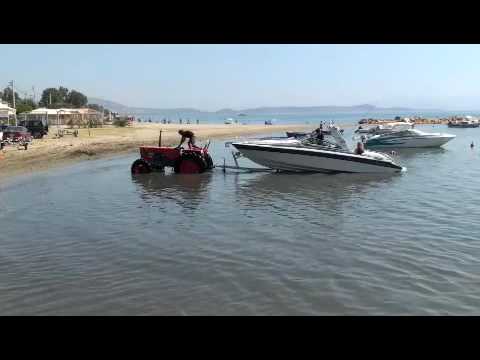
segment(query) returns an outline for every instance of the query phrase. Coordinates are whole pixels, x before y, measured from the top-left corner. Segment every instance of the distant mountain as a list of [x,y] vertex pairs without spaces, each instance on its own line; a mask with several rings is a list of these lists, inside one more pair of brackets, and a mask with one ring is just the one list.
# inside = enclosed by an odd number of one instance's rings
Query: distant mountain
[[98,98],[89,98],[89,104],[97,104],[102,106],[112,111],[121,113],[138,114],[136,115],[157,113],[159,112],[167,114],[175,114],[194,113],[192,114],[200,113],[204,113],[207,111],[204,111],[192,108],[172,108],[168,109],[156,108],[131,107],[115,102]]
[[443,111],[435,109],[416,109],[405,107],[392,107],[388,108],[376,107],[375,105],[365,104],[350,106],[315,106],[301,107],[295,106],[273,107],[264,107],[236,110],[230,108],[226,108],[213,112],[205,111],[193,108],[153,108],[131,107],[111,101],[98,98],[89,98],[89,104],[97,104],[116,112],[140,115],[146,114],[161,113],[166,116],[170,115],[187,114],[199,114],[212,113],[221,114],[227,116],[233,116],[242,113],[249,115],[274,114],[282,115],[295,114],[314,114],[324,112],[384,112],[395,111],[399,112],[414,111]]
[[97,104],[101,106],[115,112],[128,112],[129,107],[122,104],[111,101],[98,98],[93,98],[89,97],[88,99],[88,103],[91,104]]
[[229,108],[224,108],[226,109],[222,109],[215,111],[215,113],[222,114],[230,114],[237,113],[237,111]]
[[405,107],[383,108],[368,104],[361,104],[363,105],[347,106],[320,106],[298,107],[291,106],[283,107],[261,107],[249,109],[236,110],[228,109],[223,109],[216,112],[221,114],[230,115],[238,113],[253,114],[307,114],[311,113],[314,114],[324,112],[374,112],[397,111],[415,111],[415,109]]

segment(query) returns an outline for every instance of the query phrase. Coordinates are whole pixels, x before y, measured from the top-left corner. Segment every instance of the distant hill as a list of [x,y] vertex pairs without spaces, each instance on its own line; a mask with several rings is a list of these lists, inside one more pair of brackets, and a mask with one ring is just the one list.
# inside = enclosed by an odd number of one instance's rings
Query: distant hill
[[222,109],[215,111],[215,113],[224,114],[228,114],[226,113],[231,114],[239,112],[233,109],[227,108],[224,109]]
[[294,106],[274,107],[259,107],[255,108],[234,110],[229,108],[221,109],[214,112],[205,111],[193,108],[153,108],[131,107],[111,101],[98,98],[89,98],[89,104],[97,104],[116,112],[140,115],[145,114],[161,113],[166,115],[187,114],[215,113],[229,116],[233,116],[242,113],[249,115],[274,114],[314,114],[324,112],[386,112],[395,111],[399,112],[412,111],[443,111],[435,109],[416,109],[405,107],[394,107],[388,108],[376,107],[375,105],[365,104],[350,106],[318,106],[298,107]]
[[115,102],[98,98],[93,98],[89,98],[89,104],[97,104],[102,106],[112,111],[121,113],[144,114],[148,114],[160,112],[168,114],[169,113],[175,114],[182,113],[203,113],[207,112],[196,109],[192,108],[172,108],[168,109],[164,108],[150,108],[136,107],[132,107]]
[[97,98],[94,98],[88,97],[88,103],[91,104],[97,104],[115,112],[121,112],[128,111],[129,107],[125,105],[111,101]]
[[236,110],[226,109],[216,113],[229,114],[240,113],[251,114],[302,114],[328,112],[371,112],[398,111],[414,111],[415,109],[397,107],[399,108],[382,108],[367,104],[362,105],[350,106],[320,106],[298,107],[291,106],[283,107],[261,107],[249,109]]

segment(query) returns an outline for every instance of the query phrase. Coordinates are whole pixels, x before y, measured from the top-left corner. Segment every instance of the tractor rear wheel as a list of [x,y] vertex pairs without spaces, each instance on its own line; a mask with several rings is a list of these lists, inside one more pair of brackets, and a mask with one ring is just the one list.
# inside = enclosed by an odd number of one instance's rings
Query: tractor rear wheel
[[191,174],[202,173],[206,170],[207,166],[206,162],[201,157],[196,154],[192,153],[193,154],[184,154],[176,163],[174,167],[175,173],[187,174]]
[[204,157],[205,157],[205,161],[207,165],[207,169],[213,169],[214,166],[213,161],[210,155],[209,154],[205,154]]
[[131,170],[132,174],[144,174],[149,173],[151,172],[151,168],[150,166],[145,160],[141,159],[136,159],[138,160],[135,160],[131,167]]

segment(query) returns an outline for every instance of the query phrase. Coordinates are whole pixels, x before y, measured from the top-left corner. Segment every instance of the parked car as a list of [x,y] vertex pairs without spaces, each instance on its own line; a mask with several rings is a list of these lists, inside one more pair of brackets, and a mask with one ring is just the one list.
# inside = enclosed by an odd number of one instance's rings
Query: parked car
[[27,128],[30,133],[32,134],[33,138],[37,139],[41,139],[44,136],[48,134],[48,124],[44,124],[41,120],[25,120],[20,122],[20,125]]
[[15,144],[24,146],[26,151],[28,147],[28,144],[32,141],[32,137],[27,128],[20,126],[7,126],[3,131],[3,138],[1,144],[2,149],[6,144]]

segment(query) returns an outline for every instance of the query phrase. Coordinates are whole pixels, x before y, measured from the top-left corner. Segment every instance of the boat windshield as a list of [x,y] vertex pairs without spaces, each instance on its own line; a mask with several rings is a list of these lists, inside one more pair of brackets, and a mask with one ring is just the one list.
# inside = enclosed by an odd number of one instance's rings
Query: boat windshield
[[[397,131],[399,132],[394,132],[395,135],[400,136],[425,136],[434,134],[432,133],[428,133],[421,131],[417,129],[405,129],[407,130]],[[435,134],[437,134],[436,132]]]
[[317,139],[314,135],[310,134],[306,137],[302,138],[300,142],[302,146],[319,148],[324,150],[337,151],[342,151],[351,152],[338,128],[334,126],[328,126],[327,128],[328,134],[325,134],[322,140]]

